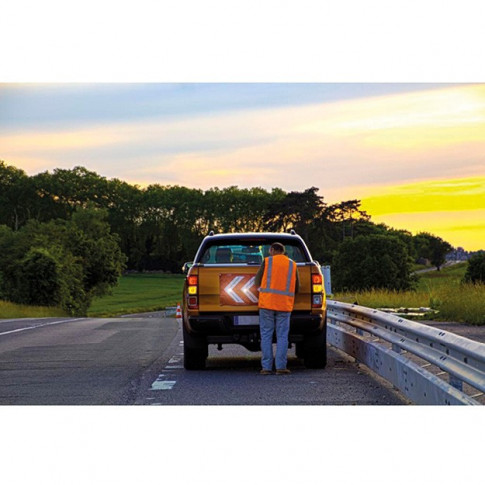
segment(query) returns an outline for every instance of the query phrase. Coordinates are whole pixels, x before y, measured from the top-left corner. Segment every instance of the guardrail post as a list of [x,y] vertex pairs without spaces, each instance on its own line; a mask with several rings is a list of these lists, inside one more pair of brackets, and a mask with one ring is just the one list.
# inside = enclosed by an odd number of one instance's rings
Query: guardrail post
[[397,353],[400,354],[402,352],[402,348],[398,345],[395,343],[393,343],[392,346],[392,350]]
[[460,391],[463,391],[463,381],[455,376],[454,376],[450,374],[449,377],[449,384]]

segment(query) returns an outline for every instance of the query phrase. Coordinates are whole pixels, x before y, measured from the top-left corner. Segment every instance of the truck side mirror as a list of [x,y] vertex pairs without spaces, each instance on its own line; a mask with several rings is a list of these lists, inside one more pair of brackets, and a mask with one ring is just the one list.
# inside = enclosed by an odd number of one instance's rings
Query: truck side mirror
[[188,273],[189,269],[193,266],[193,262],[185,262],[182,268],[183,273],[186,274]]

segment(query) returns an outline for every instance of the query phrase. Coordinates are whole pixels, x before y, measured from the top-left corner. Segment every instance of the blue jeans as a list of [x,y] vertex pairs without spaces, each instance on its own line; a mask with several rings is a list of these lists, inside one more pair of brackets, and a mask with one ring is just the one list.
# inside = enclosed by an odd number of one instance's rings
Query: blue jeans
[[286,369],[287,361],[288,339],[290,324],[290,318],[291,312],[286,312],[276,311],[260,308],[259,312],[262,358],[261,360],[262,368],[266,370],[272,370],[273,366],[273,334],[276,329],[277,347],[276,345],[275,365],[277,370],[282,369]]

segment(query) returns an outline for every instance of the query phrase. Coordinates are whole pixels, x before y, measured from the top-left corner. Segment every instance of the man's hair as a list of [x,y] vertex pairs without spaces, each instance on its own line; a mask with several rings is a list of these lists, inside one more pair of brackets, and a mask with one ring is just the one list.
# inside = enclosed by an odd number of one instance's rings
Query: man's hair
[[285,249],[284,245],[278,242],[276,242],[271,245],[271,247],[272,249],[277,252],[283,254],[285,253]]

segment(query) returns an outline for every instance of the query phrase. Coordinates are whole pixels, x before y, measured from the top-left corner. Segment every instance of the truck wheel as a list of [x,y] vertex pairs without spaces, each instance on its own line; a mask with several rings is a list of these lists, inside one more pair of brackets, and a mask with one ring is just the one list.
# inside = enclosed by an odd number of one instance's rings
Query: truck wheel
[[305,340],[304,361],[305,366],[308,368],[322,369],[326,367],[327,361],[326,331],[325,331],[320,334],[312,338],[308,338]]
[[295,354],[297,358],[303,359],[305,354],[304,345],[304,343],[302,342],[296,342],[295,345]]
[[184,346],[184,368],[187,370],[201,370],[205,369],[207,354],[208,356],[208,351],[207,342],[202,338],[198,338],[191,335],[186,331],[184,326],[183,330]]
[[184,346],[184,368],[187,370],[201,370],[205,369],[206,359],[206,354],[203,350],[199,349],[188,348]]

